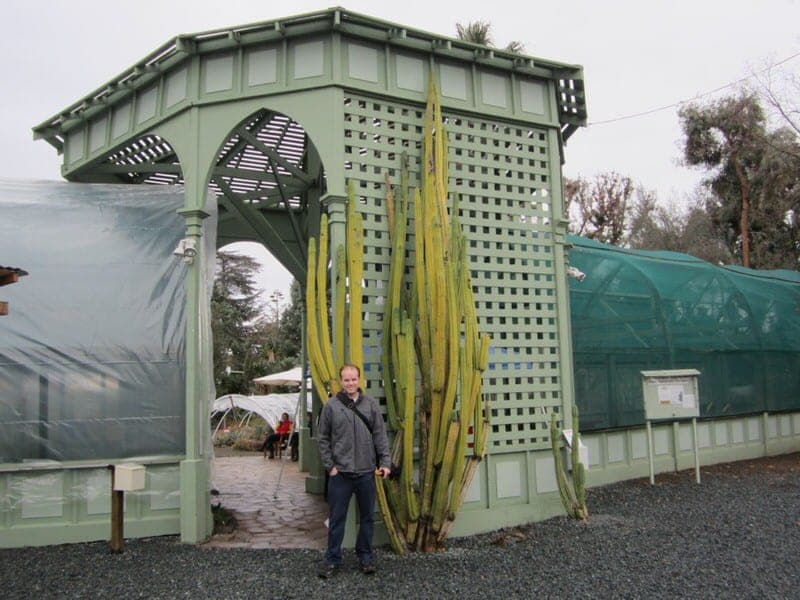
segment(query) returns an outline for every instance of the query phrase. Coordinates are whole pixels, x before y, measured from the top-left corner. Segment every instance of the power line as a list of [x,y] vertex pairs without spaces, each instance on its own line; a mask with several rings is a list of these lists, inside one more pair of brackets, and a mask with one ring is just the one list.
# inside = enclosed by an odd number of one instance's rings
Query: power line
[[770,70],[800,56],[800,52],[797,52],[785,58],[772,64],[757,72],[698,95],[691,99],[682,100],[671,104],[648,110],[632,114],[601,121],[591,122],[587,124],[588,127],[612,123],[637,118],[666,110],[675,108],[683,104],[703,98],[742,83],[754,77]]

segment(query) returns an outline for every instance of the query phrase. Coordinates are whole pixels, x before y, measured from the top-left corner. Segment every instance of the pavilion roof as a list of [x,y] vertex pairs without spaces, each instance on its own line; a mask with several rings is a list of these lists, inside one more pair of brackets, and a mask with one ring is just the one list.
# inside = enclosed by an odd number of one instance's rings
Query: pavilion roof
[[353,36],[392,44],[410,49],[432,51],[452,59],[472,61],[502,70],[511,70],[560,80],[561,121],[571,133],[578,126],[585,124],[586,116],[582,69],[579,65],[563,63],[510,52],[407,27],[349,11],[339,6],[324,10],[278,19],[175,36],[118,75],[33,128],[35,139],[45,139],[58,149],[62,148],[64,133],[76,121],[87,119],[142,87],[194,54],[205,54],[259,43],[335,30]]

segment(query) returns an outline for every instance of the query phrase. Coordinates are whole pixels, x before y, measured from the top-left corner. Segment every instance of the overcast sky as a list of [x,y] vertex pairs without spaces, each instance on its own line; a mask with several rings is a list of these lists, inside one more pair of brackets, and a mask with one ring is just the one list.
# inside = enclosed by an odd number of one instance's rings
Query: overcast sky
[[[658,192],[659,199],[681,201],[697,185],[699,174],[680,165],[680,133],[675,107],[642,116],[623,118],[695,98],[741,79],[766,66],[800,52],[800,0],[672,0],[632,0],[524,2],[513,0],[438,2],[410,0],[388,2],[353,0],[345,4],[346,9],[438,34],[455,35],[455,22],[489,20],[498,47],[514,39],[523,42],[529,55],[584,65],[590,126],[575,133],[567,145],[564,172],[571,177],[615,170]],[[93,0],[4,0],[3,7],[0,64],[3,109],[0,113],[0,178],[59,179],[60,156],[45,141],[32,141],[31,128],[101,85],[175,35],[269,20],[329,8],[329,3],[298,0],[288,3],[242,0],[140,0],[124,3]],[[291,277],[264,252],[258,254],[265,264],[260,283],[267,290],[288,290]],[[800,73],[800,56],[781,65],[785,71]],[[730,88],[706,97],[720,97]]]

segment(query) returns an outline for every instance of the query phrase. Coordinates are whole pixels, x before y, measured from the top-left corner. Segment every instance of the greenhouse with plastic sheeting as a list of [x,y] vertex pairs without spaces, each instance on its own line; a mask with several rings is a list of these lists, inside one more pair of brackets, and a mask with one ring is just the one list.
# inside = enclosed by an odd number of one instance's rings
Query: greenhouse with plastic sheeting
[[578,237],[570,237],[569,262],[586,277],[570,280],[570,296],[576,399],[581,412],[581,429],[595,430],[644,424],[641,370],[693,368],[699,370],[700,417],[725,417],[800,409],[800,273],[789,271],[758,271],[732,266],[719,267],[682,253],[621,249]]

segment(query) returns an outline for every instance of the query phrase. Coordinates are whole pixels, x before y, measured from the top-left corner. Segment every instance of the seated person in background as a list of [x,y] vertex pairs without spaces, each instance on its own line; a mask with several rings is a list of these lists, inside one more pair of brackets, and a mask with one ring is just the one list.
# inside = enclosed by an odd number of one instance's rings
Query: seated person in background
[[274,444],[279,441],[281,442],[289,436],[291,432],[293,424],[289,417],[288,413],[284,412],[281,416],[281,420],[273,433],[267,435],[261,447],[262,451],[269,450],[269,459],[274,459]]
[[296,431],[291,434],[289,445],[291,452],[291,461],[299,461],[299,433]]
[[[289,447],[291,451],[291,461],[299,461],[299,431],[292,431],[289,443]],[[312,414],[309,410],[307,413],[307,425],[309,429],[309,436],[313,435],[312,434],[311,425],[312,427]]]

